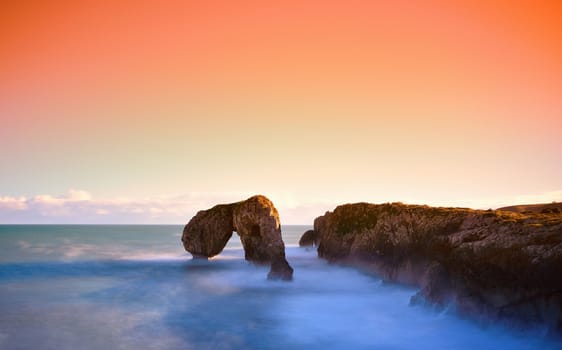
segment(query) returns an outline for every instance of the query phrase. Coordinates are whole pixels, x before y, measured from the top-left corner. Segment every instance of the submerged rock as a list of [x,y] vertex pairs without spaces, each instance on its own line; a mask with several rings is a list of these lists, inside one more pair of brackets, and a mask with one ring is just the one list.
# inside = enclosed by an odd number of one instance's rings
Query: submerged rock
[[200,257],[208,258],[220,254],[235,230],[239,236],[244,248],[246,260],[262,264],[272,264],[268,275],[269,279],[292,280],[293,270],[286,260],[284,243],[282,239],[279,215],[272,202],[264,196],[258,195],[243,201],[235,203],[218,205],[210,209],[198,212],[183,229],[182,241],[185,249],[192,254],[195,258]]
[[413,301],[423,300],[442,305],[452,302],[460,312],[480,317],[514,320],[520,322],[545,325],[557,333],[562,332],[562,215],[557,213],[531,213],[523,214],[504,211],[485,211],[460,208],[441,208],[397,203],[376,205],[364,203],[341,205],[332,212],[328,212],[314,221],[314,228],[319,240],[318,255],[330,261],[347,263],[367,269],[389,280],[416,285],[422,288]]

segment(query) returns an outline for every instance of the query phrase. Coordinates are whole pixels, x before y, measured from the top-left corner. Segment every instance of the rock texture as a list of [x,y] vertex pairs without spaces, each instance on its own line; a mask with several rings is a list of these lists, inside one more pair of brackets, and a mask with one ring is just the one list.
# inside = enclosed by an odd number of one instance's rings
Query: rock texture
[[482,211],[459,208],[438,208],[397,203],[376,205],[364,203],[341,205],[335,210],[317,218],[314,223],[314,230],[319,239],[318,255],[332,262],[347,263],[367,269],[393,281],[417,285],[421,289],[412,301],[426,301],[442,305],[451,303],[462,313],[480,317],[508,320],[520,323],[541,324],[558,334],[562,333],[562,215],[555,213],[533,213],[523,214],[504,211]]
[[299,241],[299,246],[303,247],[312,246],[317,246],[318,242],[317,238],[316,231],[312,230],[307,230],[301,237]]
[[218,205],[210,209],[198,212],[189,222],[184,229],[182,237],[183,247],[196,258],[208,258],[220,254],[235,230],[240,237],[245,253],[246,260],[262,264],[272,264],[268,275],[269,279],[291,280],[293,272],[285,257],[285,249],[281,234],[279,215],[272,202],[264,196],[258,195],[243,201],[235,203]]
[[223,204],[217,205],[208,210],[199,211],[189,222],[183,230],[182,241],[185,249],[189,252],[196,258],[206,258],[214,256],[220,253],[223,249],[234,232],[233,215],[235,204]]
[[562,213],[562,203],[552,202],[553,203],[539,204],[535,204],[519,205],[504,207],[497,209],[498,210],[515,212],[520,213],[528,213],[532,212],[539,213]]

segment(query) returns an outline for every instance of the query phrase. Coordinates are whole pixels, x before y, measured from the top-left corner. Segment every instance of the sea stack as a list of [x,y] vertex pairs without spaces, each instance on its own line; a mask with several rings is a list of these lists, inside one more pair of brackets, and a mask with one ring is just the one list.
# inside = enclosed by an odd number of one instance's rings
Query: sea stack
[[335,262],[345,263],[372,271],[388,280],[420,286],[420,292],[411,299],[415,302],[428,302],[440,305],[453,304],[459,312],[481,318],[514,321],[518,323],[543,325],[555,333],[562,334],[562,215],[555,212],[535,212],[517,213],[499,210],[476,210],[461,208],[440,208],[418,205],[357,203],[339,206],[333,211],[317,218],[314,223],[314,231],[319,242],[318,251],[319,257]]
[[306,247],[317,246],[318,244],[317,236],[315,231],[313,230],[306,230],[308,231],[304,232],[299,241],[299,246],[302,247]]
[[185,249],[196,258],[208,258],[216,255],[221,252],[232,235],[234,231],[239,235],[245,252],[245,259],[259,264],[270,264],[271,268],[267,279],[292,280],[293,270],[286,260],[284,243],[282,239],[280,221],[278,212],[271,201],[263,195],[256,195],[244,201],[228,204],[217,205],[210,209],[198,212],[188,223],[183,230],[182,241]]

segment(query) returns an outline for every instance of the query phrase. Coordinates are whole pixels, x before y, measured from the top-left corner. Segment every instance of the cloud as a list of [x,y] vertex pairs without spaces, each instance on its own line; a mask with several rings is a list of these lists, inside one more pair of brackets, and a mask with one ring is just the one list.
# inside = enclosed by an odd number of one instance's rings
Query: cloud
[[[86,191],[71,189],[66,194],[60,195],[43,194],[30,197],[0,197],[0,223],[9,224],[89,224],[184,224],[200,210],[209,208],[219,203],[229,203],[250,197],[252,193],[224,193],[220,194],[194,193],[184,195],[140,198],[117,197],[113,198],[96,198]],[[283,224],[312,224],[314,218],[344,202],[314,201],[303,201],[290,194],[284,193],[272,193],[267,195],[275,204],[280,214]],[[448,206],[459,206],[485,209],[517,204],[536,203],[546,203],[554,201],[562,201],[562,190],[541,193],[497,198],[466,199],[447,203],[435,203],[412,200],[404,202],[412,203]]]
[[112,198],[96,198],[86,191],[72,189],[63,195],[42,194],[29,197],[0,197],[0,223],[9,224],[21,223],[36,224],[66,223],[123,224],[129,223],[148,224],[184,224],[199,210],[209,208],[219,203],[229,203],[251,196],[251,194],[236,193],[216,194],[195,193],[187,195],[139,198],[116,197]]
[[7,211],[18,211],[25,210],[27,209],[26,198],[24,197],[17,197],[19,198],[11,197],[0,197],[0,211],[6,210]]
[[111,213],[108,210],[104,209],[98,209],[94,212],[98,215],[107,215]]
[[[40,194],[30,198],[20,197],[0,197],[0,223],[131,223],[140,222],[138,223],[162,222],[169,220],[173,222],[179,222],[175,217],[183,210],[188,211],[187,203],[182,203],[180,198],[152,199],[144,199],[140,200],[119,198],[111,199],[95,199],[88,191],[70,189],[65,195]],[[162,216],[160,222],[158,216]]]
[[85,191],[79,190],[70,189],[66,197],[67,201],[87,201],[92,199],[92,198],[91,194]]

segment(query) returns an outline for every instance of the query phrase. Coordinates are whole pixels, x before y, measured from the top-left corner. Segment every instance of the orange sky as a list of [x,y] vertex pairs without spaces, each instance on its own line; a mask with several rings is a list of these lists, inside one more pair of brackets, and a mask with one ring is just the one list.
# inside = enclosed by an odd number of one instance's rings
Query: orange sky
[[100,198],[169,196],[194,193],[219,195],[265,193],[286,207],[361,200],[373,202],[402,201],[458,205],[489,205],[518,198],[555,193],[562,189],[562,7],[561,1],[72,1],[24,1],[0,4],[0,163],[0,196],[15,198],[45,194],[60,195],[71,189],[83,189]]

